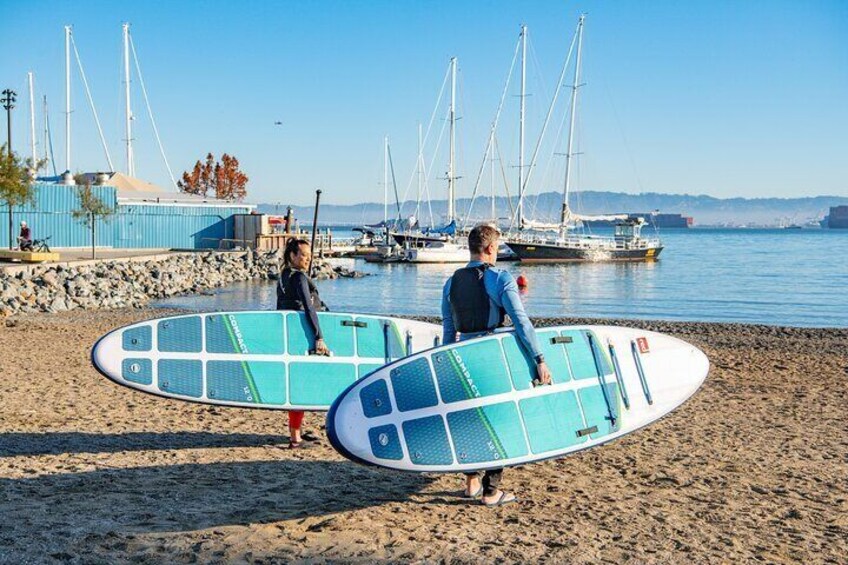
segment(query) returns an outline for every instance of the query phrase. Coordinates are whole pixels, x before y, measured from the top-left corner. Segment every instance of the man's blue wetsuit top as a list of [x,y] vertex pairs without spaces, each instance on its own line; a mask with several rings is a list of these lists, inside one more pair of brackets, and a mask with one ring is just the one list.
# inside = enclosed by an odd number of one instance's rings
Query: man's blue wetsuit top
[[[508,272],[490,266],[484,271],[483,278],[484,285],[490,301],[489,316],[489,327],[497,327],[500,317],[500,310],[505,310],[515,326],[515,332],[527,350],[537,362],[541,362],[543,358],[537,342],[534,329],[520,299],[517,284],[513,276]],[[450,293],[452,278],[449,278],[445,284],[443,290],[441,309],[443,320],[443,343],[448,344],[457,342],[457,333],[450,303]],[[471,261],[465,267],[479,267],[485,263],[479,261]],[[473,334],[462,334],[461,340],[485,334],[481,332]]]

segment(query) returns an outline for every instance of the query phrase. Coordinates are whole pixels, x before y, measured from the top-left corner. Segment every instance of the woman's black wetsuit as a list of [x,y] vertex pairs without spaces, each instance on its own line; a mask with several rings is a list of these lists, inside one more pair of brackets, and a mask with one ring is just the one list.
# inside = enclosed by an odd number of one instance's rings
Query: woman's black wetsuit
[[295,310],[304,312],[315,334],[316,339],[323,339],[317,315],[317,311],[327,311],[326,305],[321,301],[317,289],[311,279],[302,271],[286,266],[281,273],[277,286],[277,310]]

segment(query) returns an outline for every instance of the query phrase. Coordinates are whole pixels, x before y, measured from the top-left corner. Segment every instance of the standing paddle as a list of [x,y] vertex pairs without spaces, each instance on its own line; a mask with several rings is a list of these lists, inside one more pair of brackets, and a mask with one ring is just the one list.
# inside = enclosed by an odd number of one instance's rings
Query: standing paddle
[[310,261],[308,271],[310,277],[312,273],[312,266],[314,258],[314,254],[315,242],[317,230],[317,224],[321,190],[317,188],[312,228]]

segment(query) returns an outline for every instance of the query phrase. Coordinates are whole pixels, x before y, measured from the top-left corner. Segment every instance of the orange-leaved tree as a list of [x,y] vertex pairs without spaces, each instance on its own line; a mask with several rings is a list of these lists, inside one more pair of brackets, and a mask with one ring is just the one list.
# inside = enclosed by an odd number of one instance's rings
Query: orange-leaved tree
[[238,159],[225,153],[222,156],[220,164],[216,165],[215,170],[215,179],[216,197],[220,199],[242,201],[246,195],[246,186],[248,178],[239,168],[239,163]]
[[204,196],[214,195],[214,197],[220,199],[241,201],[246,195],[246,185],[249,179],[239,168],[238,159],[225,153],[219,163],[212,154],[208,153],[204,162],[198,160],[192,170],[183,173],[182,180],[178,182],[178,186],[182,192]]

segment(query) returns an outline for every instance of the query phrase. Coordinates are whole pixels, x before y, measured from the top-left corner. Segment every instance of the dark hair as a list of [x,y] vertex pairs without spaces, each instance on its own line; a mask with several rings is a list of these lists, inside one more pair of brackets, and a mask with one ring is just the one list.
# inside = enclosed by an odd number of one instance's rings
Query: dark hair
[[309,245],[309,242],[303,239],[299,238],[290,238],[286,244],[284,251],[284,261],[285,265],[290,265],[291,261],[290,256],[293,254],[299,253],[301,245]]
[[494,227],[490,225],[480,225],[474,227],[468,235],[468,243],[470,251],[477,254],[481,253],[489,245],[498,239],[500,235],[499,231]]

